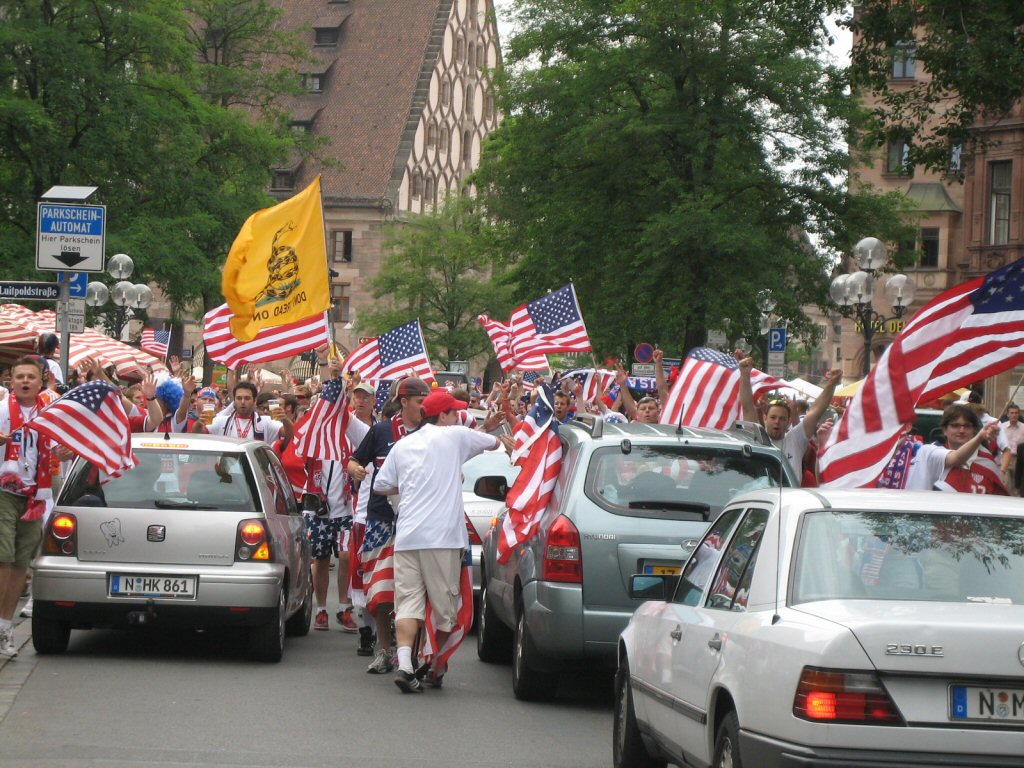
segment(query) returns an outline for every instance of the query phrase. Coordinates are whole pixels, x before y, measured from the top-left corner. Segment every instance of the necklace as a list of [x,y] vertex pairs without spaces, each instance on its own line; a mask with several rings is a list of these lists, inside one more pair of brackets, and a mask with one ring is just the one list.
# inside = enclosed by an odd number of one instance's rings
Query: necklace
[[255,422],[255,417],[251,417],[244,431],[242,429],[241,422],[236,414],[235,420],[237,436],[242,439],[247,439],[249,434],[253,427]]

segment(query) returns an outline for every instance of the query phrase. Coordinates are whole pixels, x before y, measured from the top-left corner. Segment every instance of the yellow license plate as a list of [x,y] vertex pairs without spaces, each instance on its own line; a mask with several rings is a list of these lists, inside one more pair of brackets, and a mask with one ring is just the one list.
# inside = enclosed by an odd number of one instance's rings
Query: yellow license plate
[[659,575],[679,575],[681,572],[681,566],[651,565],[646,565],[644,569],[644,574]]

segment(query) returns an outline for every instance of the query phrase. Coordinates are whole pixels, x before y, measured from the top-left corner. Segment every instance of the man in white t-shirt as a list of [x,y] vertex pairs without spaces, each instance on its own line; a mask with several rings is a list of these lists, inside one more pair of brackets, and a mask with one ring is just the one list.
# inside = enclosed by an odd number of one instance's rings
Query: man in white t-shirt
[[1009,494],[1015,496],[1019,495],[1020,491],[1016,483],[1016,472],[1018,445],[1024,441],[1024,423],[1020,419],[1020,408],[1015,403],[1011,403],[1007,409],[1008,421],[1001,423],[997,441],[1001,463],[1001,470],[1003,482]]
[[[394,682],[405,693],[422,692],[422,686],[415,674],[412,662],[412,646],[425,615],[427,599],[436,615],[437,643],[440,648],[456,624],[458,587],[464,549],[469,545],[462,499],[461,472],[463,463],[478,454],[502,445],[511,448],[511,437],[499,438],[461,426],[455,426],[459,411],[468,405],[441,387],[422,401],[424,424],[394,445],[374,480],[373,489],[378,495],[400,495],[394,550],[396,625],[399,668]],[[445,670],[434,670],[435,682]]]
[[[784,453],[799,481],[803,475],[803,457],[819,426],[819,422],[830,404],[836,387],[842,376],[842,369],[833,369],[825,373],[822,391],[808,410],[804,418],[791,427],[793,415],[789,402],[783,399],[770,401],[764,414],[763,425],[773,445]],[[759,421],[757,407],[754,400],[751,381],[753,359],[748,356],[738,360],[740,373],[740,393],[744,419],[748,421]]]
[[286,415],[279,421],[260,415],[256,409],[257,388],[252,382],[240,382],[234,386],[232,405],[216,416],[209,427],[209,434],[250,439],[262,440],[273,446],[282,438],[286,444],[290,442],[293,435],[293,424]]

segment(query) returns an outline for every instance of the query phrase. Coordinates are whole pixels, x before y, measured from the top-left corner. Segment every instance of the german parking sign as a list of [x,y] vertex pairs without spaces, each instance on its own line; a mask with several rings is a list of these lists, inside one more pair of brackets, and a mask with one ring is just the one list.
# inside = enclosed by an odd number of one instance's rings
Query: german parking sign
[[40,202],[37,209],[37,235],[36,266],[37,270],[54,271],[101,272],[104,268],[106,206]]
[[777,327],[769,329],[769,343],[768,347],[769,351],[782,352],[786,351],[787,339],[787,332],[785,327]]

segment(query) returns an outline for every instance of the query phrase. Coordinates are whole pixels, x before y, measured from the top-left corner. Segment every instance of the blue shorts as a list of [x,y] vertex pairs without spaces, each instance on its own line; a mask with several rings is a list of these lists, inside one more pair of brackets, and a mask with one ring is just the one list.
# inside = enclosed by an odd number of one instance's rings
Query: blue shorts
[[313,559],[325,559],[338,554],[338,544],[339,534],[344,528],[344,518],[336,518],[319,517],[314,515],[306,515],[307,530],[311,543],[312,555]]

